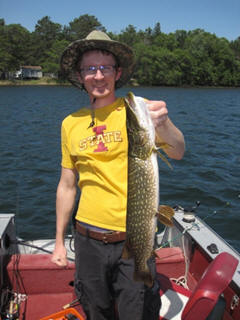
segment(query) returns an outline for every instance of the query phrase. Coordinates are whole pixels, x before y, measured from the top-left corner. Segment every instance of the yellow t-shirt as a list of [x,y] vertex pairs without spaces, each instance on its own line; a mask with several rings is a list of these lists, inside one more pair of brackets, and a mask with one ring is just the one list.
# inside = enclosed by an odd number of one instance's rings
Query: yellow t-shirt
[[79,174],[79,179],[78,184],[81,191],[81,196],[78,209],[76,216],[77,220],[99,227],[114,230],[125,231],[126,226],[127,185],[128,146],[126,124],[126,111],[123,98],[118,98],[113,104],[95,110],[95,123],[94,127],[88,128],[91,121],[91,110],[87,108],[81,109],[64,119],[62,125],[62,166],[71,169],[76,168]]

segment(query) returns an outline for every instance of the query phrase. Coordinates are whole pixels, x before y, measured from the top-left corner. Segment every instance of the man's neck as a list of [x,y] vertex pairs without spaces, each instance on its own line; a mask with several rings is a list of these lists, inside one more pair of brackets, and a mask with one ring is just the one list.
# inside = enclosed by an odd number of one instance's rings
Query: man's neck
[[113,96],[104,98],[90,97],[91,105],[92,108],[96,109],[104,107],[113,103],[116,101],[117,97],[115,95]]

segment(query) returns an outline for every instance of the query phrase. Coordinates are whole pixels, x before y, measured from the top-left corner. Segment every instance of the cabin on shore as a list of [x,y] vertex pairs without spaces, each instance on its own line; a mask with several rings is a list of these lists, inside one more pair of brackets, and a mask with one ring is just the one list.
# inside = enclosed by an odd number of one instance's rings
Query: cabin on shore
[[16,72],[16,78],[27,79],[39,79],[43,77],[42,67],[40,66],[21,66],[19,71]]

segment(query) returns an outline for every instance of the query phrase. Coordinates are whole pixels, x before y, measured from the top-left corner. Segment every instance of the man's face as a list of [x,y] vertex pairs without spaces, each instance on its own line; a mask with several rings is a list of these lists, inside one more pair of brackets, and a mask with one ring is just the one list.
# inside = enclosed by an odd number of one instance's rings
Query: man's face
[[120,78],[121,74],[121,69],[116,67],[116,63],[115,59],[113,55],[102,52],[98,50],[86,52],[83,56],[79,68],[79,81],[83,84],[91,99],[112,98],[115,96],[115,82]]

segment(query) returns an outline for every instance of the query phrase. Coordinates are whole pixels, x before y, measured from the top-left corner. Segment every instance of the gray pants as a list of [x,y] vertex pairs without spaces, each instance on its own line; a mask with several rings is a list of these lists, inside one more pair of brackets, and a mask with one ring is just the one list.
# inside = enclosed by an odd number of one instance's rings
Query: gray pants
[[[85,312],[88,320],[126,320],[130,319],[139,320],[159,320],[159,315],[160,305],[159,286],[156,280],[152,289],[146,288],[143,283],[132,280],[134,268],[134,263],[132,259],[126,260],[121,258],[124,241],[115,243],[107,244],[84,236],[76,232],[75,239],[76,270],[75,279],[75,287],[76,293]],[[149,265],[153,275],[156,275],[154,259],[150,259]]]

